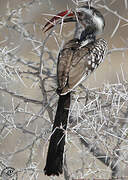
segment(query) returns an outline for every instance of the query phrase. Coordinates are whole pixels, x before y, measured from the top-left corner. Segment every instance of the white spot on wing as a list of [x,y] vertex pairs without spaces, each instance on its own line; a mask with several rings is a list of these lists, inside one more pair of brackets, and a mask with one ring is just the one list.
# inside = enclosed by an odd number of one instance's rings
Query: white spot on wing
[[89,60],[88,63],[88,65],[91,65],[91,60]]
[[95,58],[96,57],[92,56],[92,62],[95,62]]
[[85,70],[88,71],[88,67],[86,67]]
[[95,68],[95,63],[92,63],[92,68]]

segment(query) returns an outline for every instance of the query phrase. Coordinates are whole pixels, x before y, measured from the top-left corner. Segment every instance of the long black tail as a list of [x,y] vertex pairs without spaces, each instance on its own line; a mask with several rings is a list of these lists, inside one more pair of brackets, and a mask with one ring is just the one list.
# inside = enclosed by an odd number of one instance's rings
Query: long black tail
[[52,133],[50,140],[47,156],[46,165],[44,169],[45,175],[51,176],[49,175],[55,175],[59,176],[63,171],[63,157],[65,141],[65,131],[67,127],[67,120],[69,111],[70,103],[70,93],[67,94],[62,96],[59,96],[58,106],[57,109],[54,122]]

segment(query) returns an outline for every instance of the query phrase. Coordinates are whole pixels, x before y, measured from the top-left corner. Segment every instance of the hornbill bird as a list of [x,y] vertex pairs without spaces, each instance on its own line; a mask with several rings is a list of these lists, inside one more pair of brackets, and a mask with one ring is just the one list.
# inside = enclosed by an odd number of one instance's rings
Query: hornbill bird
[[67,126],[67,122],[70,104],[70,95],[72,91],[77,86],[91,74],[99,65],[103,61],[107,51],[107,43],[103,38],[96,39],[97,34],[102,33],[105,25],[105,21],[103,16],[98,10],[93,7],[86,5],[79,7],[74,11],[68,10],[61,12],[55,16],[48,22],[47,22],[43,28],[45,32],[52,28],[56,23],[62,24],[61,23],[62,18],[64,23],[69,22],[77,22],[81,26],[80,30],[80,34],[79,38],[75,38],[66,43],[63,48],[60,52],[58,57],[57,70],[57,77],[58,85],[57,92],[59,96],[58,104],[54,122],[52,133],[50,140],[47,157],[46,164],[44,171],[45,175],[57,175],[57,176],[63,172],[63,157],[65,141],[65,131]]

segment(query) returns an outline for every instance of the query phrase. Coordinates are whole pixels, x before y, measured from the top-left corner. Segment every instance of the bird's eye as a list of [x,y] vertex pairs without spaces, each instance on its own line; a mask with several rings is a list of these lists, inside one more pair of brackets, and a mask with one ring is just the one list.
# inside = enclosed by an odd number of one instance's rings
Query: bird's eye
[[80,17],[84,15],[83,14],[82,12],[78,12],[78,16]]

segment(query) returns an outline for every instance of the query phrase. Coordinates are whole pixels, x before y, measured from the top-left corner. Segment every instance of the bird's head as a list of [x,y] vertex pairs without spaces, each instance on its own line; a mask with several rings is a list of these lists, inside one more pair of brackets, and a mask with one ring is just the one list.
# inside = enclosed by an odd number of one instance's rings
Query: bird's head
[[89,26],[91,26],[95,27],[96,31],[96,33],[101,33],[104,29],[105,25],[105,21],[103,16],[100,11],[99,11],[93,7],[87,6],[83,6],[81,7],[76,9],[76,13],[79,21],[84,27],[85,28]]
[[52,28],[56,23],[62,24],[60,23],[64,22],[62,23],[72,22],[76,22],[80,23],[83,27],[85,29],[89,26],[94,27],[96,32],[96,34],[101,33],[103,30],[105,25],[105,21],[103,16],[100,11],[99,11],[93,7],[89,6],[85,5],[87,6],[83,6],[78,8],[77,7],[75,11],[69,10],[64,11],[59,13],[55,16],[49,21],[46,23],[43,29],[45,32]]

